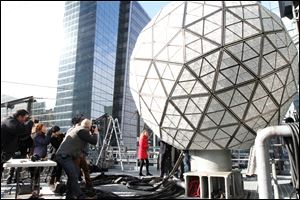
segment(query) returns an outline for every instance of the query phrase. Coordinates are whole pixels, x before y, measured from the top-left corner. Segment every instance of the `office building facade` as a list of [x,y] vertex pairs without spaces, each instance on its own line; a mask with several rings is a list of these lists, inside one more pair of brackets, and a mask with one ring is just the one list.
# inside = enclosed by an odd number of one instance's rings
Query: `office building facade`
[[66,130],[71,124],[71,117],[78,115],[83,115],[89,118],[96,118],[105,113],[112,114],[113,98],[114,80],[117,40],[119,14],[120,2],[114,1],[98,1],[76,2],[67,1],[65,4],[64,27],[65,41],[63,50],[60,61],[58,82],[57,99],[55,109],[55,124]]
[[[64,132],[70,127],[72,116],[81,115],[94,119],[106,113],[118,118],[123,132],[125,146],[136,146],[137,124],[136,108],[128,86],[129,60],[137,38],[140,32],[149,21],[150,19],[138,2],[101,1],[91,2],[75,2],[67,1],[65,4],[64,27],[65,32],[64,45],[60,60],[56,106],[54,110],[55,116],[54,124],[60,126]],[[141,129],[144,122],[140,122]]]
[[[137,134],[138,130],[142,130],[144,124],[141,118],[138,117],[137,109],[130,91],[129,86],[129,63],[132,52],[139,34],[146,25],[150,20],[150,19],[139,3],[135,1],[125,1],[120,3],[119,25],[119,29],[117,51],[117,55],[115,75],[114,103],[113,108],[113,116],[118,118],[120,122],[120,126],[123,133],[124,144],[132,149],[135,149],[136,143]],[[140,120],[139,125],[141,126],[137,129],[138,124],[137,120]]]

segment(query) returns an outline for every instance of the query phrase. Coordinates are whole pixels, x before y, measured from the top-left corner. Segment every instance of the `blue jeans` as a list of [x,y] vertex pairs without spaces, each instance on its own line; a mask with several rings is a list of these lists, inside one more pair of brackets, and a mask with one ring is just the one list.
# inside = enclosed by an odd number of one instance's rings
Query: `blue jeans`
[[66,173],[68,178],[67,183],[67,195],[69,198],[73,198],[84,199],[85,197],[85,195],[80,188],[80,186],[78,183],[78,181],[79,167],[76,165],[71,156],[67,156],[57,155],[57,162],[61,164],[62,168],[64,169]]
[[184,167],[184,172],[189,172],[191,170],[190,161],[190,155],[186,153],[185,153],[183,161]]

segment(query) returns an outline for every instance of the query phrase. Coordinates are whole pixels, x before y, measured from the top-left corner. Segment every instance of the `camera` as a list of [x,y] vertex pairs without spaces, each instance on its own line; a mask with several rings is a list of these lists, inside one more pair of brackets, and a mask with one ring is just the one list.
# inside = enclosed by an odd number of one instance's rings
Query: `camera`
[[95,124],[94,126],[93,124],[90,129],[90,132],[93,133],[94,133],[94,132],[96,128]]
[[97,128],[99,132],[102,128],[101,127],[103,126],[103,122],[102,122],[98,120],[92,120],[92,125],[90,130],[93,134],[95,132],[93,131]]
[[36,162],[34,161],[39,161],[40,159],[40,157],[36,154],[31,157],[31,161]]

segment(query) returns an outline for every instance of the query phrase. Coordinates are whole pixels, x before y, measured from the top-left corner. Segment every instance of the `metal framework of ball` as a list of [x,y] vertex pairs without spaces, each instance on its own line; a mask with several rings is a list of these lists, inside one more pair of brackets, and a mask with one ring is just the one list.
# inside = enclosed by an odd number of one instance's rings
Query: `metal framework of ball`
[[162,9],[142,31],[139,36],[132,54],[130,64],[130,88],[136,105],[142,118],[153,131],[164,141],[180,149],[244,149],[249,148],[253,145],[257,130],[270,125],[276,125],[281,122],[291,103],[297,91],[298,77],[298,52],[280,18],[256,2],[226,2],[217,2],[172,2]]

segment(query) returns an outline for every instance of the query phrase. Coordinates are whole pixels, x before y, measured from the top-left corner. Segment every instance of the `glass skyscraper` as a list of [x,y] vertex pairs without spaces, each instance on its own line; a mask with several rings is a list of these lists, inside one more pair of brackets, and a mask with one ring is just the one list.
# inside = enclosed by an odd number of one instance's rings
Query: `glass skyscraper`
[[136,128],[137,122],[135,113],[137,109],[131,95],[129,88],[129,60],[137,38],[140,32],[150,20],[150,19],[138,2],[132,1],[121,2],[117,1],[90,1],[84,2],[74,1],[76,2],[68,1],[65,4],[64,27],[64,48],[60,60],[56,106],[54,110],[55,116],[54,124],[60,126],[64,132],[71,126],[71,118],[77,115],[83,115],[89,118],[94,119],[106,113],[118,118],[123,135],[125,146],[135,148],[136,144]]
[[[130,91],[129,84],[129,63],[132,52],[139,34],[146,25],[150,20],[150,19],[139,3],[135,1],[125,1],[120,3],[119,28],[117,51],[117,56],[115,76],[114,104],[113,109],[113,117],[117,117],[120,122],[120,126],[123,134],[123,138],[125,146],[130,147],[130,149],[135,149],[137,139],[137,119],[139,119],[137,115],[137,109]],[[143,122],[141,119],[140,124],[140,131],[143,126]]]
[[58,82],[57,99],[55,109],[55,124],[65,130],[70,126],[72,117],[81,114],[89,118],[96,118],[105,113],[112,114],[115,66],[118,28],[120,2],[114,1],[90,1],[84,2],[74,1],[67,1],[65,4],[64,27],[65,42],[60,61]]

